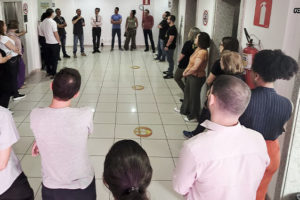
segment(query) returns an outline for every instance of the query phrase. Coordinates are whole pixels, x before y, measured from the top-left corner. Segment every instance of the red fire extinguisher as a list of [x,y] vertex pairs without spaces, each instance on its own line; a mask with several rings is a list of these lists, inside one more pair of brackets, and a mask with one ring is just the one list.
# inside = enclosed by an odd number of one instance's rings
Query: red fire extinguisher
[[254,46],[253,41],[253,39],[251,39],[246,29],[246,28],[244,29],[245,33],[248,43],[247,42],[247,47],[243,49],[243,63],[245,70],[245,80],[248,85],[250,88],[251,89],[255,88],[255,86],[251,77],[252,65],[254,58],[254,57],[258,51]]

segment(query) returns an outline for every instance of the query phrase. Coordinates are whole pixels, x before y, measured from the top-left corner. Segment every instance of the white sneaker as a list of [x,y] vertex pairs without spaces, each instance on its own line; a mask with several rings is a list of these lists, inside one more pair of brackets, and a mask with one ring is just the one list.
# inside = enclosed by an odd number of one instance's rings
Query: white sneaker
[[189,120],[188,117],[185,116],[184,119],[186,122],[197,122],[197,119],[193,119]]
[[175,112],[180,113],[180,108],[179,110],[176,106],[174,109]]

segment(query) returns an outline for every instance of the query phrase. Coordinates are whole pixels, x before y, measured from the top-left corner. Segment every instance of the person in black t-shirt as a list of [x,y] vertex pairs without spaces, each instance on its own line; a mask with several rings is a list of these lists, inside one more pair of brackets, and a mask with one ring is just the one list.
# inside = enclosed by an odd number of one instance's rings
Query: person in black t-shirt
[[65,28],[67,25],[66,21],[65,21],[64,17],[61,16],[61,11],[58,7],[55,11],[56,13],[56,18],[55,16],[54,20],[57,24],[58,28],[58,32],[61,42],[61,49],[62,47],[63,57],[66,58],[70,58],[70,57],[67,53],[65,48],[66,40],[66,33]]
[[185,43],[181,51],[181,53],[178,62],[179,62],[178,67],[175,73],[175,77],[174,78],[180,88],[184,91],[185,85],[183,81],[182,82],[183,77],[183,73],[187,66],[188,66],[190,57],[193,54],[196,47],[194,44],[194,41],[197,36],[200,32],[200,29],[196,27],[194,27],[190,29],[188,36],[189,40],[185,42]]
[[169,62],[169,66],[168,70],[163,72],[165,74],[164,79],[169,79],[173,78],[174,64],[174,54],[176,46],[177,34],[177,29],[174,23],[175,23],[176,16],[173,15],[169,16],[167,22],[168,20],[169,28],[166,34],[164,42],[165,46],[164,49],[166,53],[168,64]]
[[74,58],[77,58],[76,54],[77,52],[77,47],[78,39],[80,42],[81,54],[82,56],[86,56],[86,55],[84,51],[84,37],[83,28],[85,25],[85,21],[83,17],[81,15],[81,10],[79,9],[76,10],[77,15],[74,18],[73,16],[72,22],[74,26],[73,25],[74,43],[73,50]]
[[170,12],[166,11],[163,15],[162,17],[163,19],[158,26],[159,30],[158,44],[157,47],[158,53],[156,58],[155,59],[155,60],[159,60],[161,62],[165,62],[165,55],[166,57],[164,50],[164,43],[165,35],[169,27],[167,20],[167,19],[170,15]]

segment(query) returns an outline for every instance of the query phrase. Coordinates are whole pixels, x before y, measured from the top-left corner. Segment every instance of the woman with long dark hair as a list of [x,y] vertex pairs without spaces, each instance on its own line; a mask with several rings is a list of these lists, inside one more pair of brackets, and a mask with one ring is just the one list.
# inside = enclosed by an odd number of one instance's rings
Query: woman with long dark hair
[[112,193],[116,200],[149,200],[147,193],[147,189],[151,181],[152,175],[152,168],[147,154],[143,148],[136,142],[132,140],[121,140],[123,141],[116,142],[111,148],[106,157],[104,164],[104,168],[103,181],[104,183]]
[[19,94],[18,89],[18,82],[17,77],[18,79],[19,65],[19,55],[21,54],[20,49],[17,48],[14,41],[6,35],[7,29],[5,22],[0,20],[0,49],[7,55],[11,55],[11,59],[8,60],[5,65],[6,65],[8,72],[7,70],[8,75],[9,83],[7,83],[11,89],[12,92],[11,92],[10,96],[13,96],[13,100],[18,100],[22,99],[26,96],[22,94]]

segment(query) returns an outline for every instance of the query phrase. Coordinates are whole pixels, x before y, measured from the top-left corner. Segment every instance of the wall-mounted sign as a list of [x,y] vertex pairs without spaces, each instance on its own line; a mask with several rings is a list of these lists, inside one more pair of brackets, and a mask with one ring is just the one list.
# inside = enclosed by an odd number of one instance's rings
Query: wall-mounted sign
[[50,7],[49,2],[42,2],[41,1],[40,6],[42,9],[46,9]]
[[150,0],[143,0],[143,5],[150,5]]
[[173,1],[172,0],[168,0],[168,8],[171,9],[173,5]]
[[254,25],[266,28],[268,28],[270,24],[270,20],[272,7],[272,0],[256,0],[255,14],[254,19]]
[[208,11],[206,10],[204,10],[203,15],[203,24],[205,27],[208,23]]
[[25,3],[23,5],[23,11],[24,15],[27,15],[28,13],[28,5],[29,4]]

